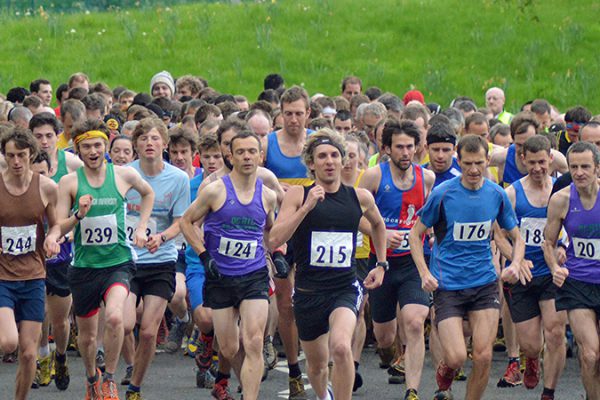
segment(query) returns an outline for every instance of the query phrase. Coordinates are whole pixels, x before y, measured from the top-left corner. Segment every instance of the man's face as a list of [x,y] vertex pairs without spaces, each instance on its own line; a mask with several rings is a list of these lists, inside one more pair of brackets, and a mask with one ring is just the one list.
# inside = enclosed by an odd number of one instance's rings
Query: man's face
[[50,155],[55,153],[56,151],[57,135],[51,125],[42,125],[34,128],[32,132],[38,143],[41,149]]
[[343,90],[342,96],[346,98],[349,102],[350,101],[352,97],[361,93],[361,88],[360,84],[356,83],[348,83],[345,87],[344,92]]
[[152,128],[151,130],[143,134],[138,137],[135,144],[138,155],[140,159],[153,160],[162,159],[162,155],[163,151],[166,147],[166,145],[161,134],[156,128]]
[[486,139],[487,141],[489,138],[489,130],[487,124],[481,123],[482,124],[471,123],[467,129],[467,133],[472,134],[474,134],[482,137]]
[[32,163],[30,168],[33,172],[37,172],[41,175],[48,176],[49,174],[49,169],[48,164],[45,160],[41,162],[37,163]]
[[156,98],[160,97],[164,97],[170,99],[172,96],[171,90],[167,84],[158,82],[154,85],[152,89],[152,96]]
[[317,180],[326,184],[335,182],[339,178],[342,167],[342,157],[339,151],[335,146],[328,144],[322,144],[317,146],[313,151],[313,162],[309,164],[309,168],[314,171],[314,174]]
[[31,112],[34,115],[38,114],[44,111],[43,109],[43,105],[38,106],[40,107],[35,107],[32,105],[31,105],[27,107]]
[[455,151],[455,145],[448,143],[443,143],[439,142],[437,143],[432,143],[426,146],[429,156],[431,169],[437,173],[442,173],[446,171],[451,167],[452,163],[453,156]]
[[239,102],[237,100],[236,103],[242,112],[244,111],[248,111],[249,109],[249,103],[247,101],[243,101]]
[[340,134],[344,136],[348,134],[352,131],[352,123],[351,119],[343,120],[339,119],[335,119],[334,124],[335,130]]
[[505,97],[503,92],[498,89],[490,89],[486,94],[486,107],[490,109],[494,114],[494,115],[498,115],[503,109],[505,101]]
[[575,143],[579,141],[579,132],[585,123],[581,122],[567,122],[566,125],[567,135],[571,143]]
[[39,89],[39,90],[36,94],[42,101],[44,106],[50,106],[50,105],[52,98],[53,93],[52,88],[50,84],[40,84]]
[[571,174],[574,183],[578,189],[584,189],[589,187],[598,177],[598,172],[599,166],[594,163],[592,151],[585,151],[580,153],[569,153],[568,157],[569,171]]
[[585,142],[588,142],[594,144],[600,151],[600,126],[588,126],[581,129],[581,140]]
[[134,153],[132,144],[130,140],[120,139],[114,139],[111,150],[109,154],[113,164],[120,166],[125,165],[133,161]]
[[250,175],[255,173],[262,158],[259,141],[253,137],[248,137],[246,138],[236,139],[233,143],[232,154],[231,158],[233,167],[236,171],[245,175]]
[[8,166],[7,171],[14,176],[21,177],[28,173],[30,169],[30,164],[31,154],[29,148],[21,149],[17,148],[14,141],[10,140],[5,147],[5,159]]
[[385,147],[384,149],[389,156],[394,165],[401,170],[404,171],[408,170],[412,164],[412,161],[416,151],[415,139],[412,137],[403,133],[392,135],[392,141],[391,148]]
[[380,117],[370,113],[367,113],[363,115],[362,122],[362,129],[366,132],[369,137],[370,140],[373,141],[375,136],[374,132],[376,125],[380,122],[383,117]]
[[535,113],[534,114],[535,119],[537,120],[540,125],[540,129],[543,130],[550,127],[552,120],[551,122],[551,118],[550,113],[546,112],[541,114]]
[[264,116],[260,115],[256,115],[248,120],[248,124],[254,133],[260,137],[264,137],[273,130],[268,120]]
[[518,155],[521,156],[522,154],[523,145],[529,138],[534,136],[536,135],[536,131],[534,126],[533,125],[529,125],[526,132],[518,134],[515,135],[514,139],[515,149]]
[[120,108],[124,113],[133,103],[133,101],[134,97],[132,96],[123,96],[125,97],[121,97],[119,102],[121,106]]
[[177,89],[176,97],[178,100],[182,97],[187,96],[192,97],[192,93],[191,89],[189,85],[185,85],[178,88]]
[[489,162],[489,160],[484,149],[480,148],[478,152],[473,153],[462,150],[460,155],[459,162],[462,172],[462,177],[461,179],[464,184],[471,187],[479,185],[485,176],[485,172]]
[[304,131],[306,120],[309,115],[309,111],[303,99],[300,99],[290,103],[282,103],[283,128],[286,134],[293,136],[300,136]]
[[186,142],[179,142],[181,143],[170,144],[168,150],[170,159],[173,165],[186,172],[187,172],[193,169],[192,163],[196,152],[193,152],[190,144]]
[[215,147],[207,150],[202,150],[200,156],[200,162],[204,171],[208,174],[212,173],[223,167],[223,157],[219,148]]
[[106,151],[107,144],[105,140],[101,138],[89,138],[91,139],[86,139],[77,144],[77,148],[79,155],[81,159],[88,168],[92,169],[96,169],[100,168],[103,164],[105,160],[104,155]]
[[548,175],[549,175],[550,165],[552,161],[552,155],[547,152],[543,150],[542,151],[534,152],[528,151],[522,156],[523,162],[527,170],[527,173],[531,179],[535,182],[540,183],[544,182]]
[[61,118],[63,125],[64,133],[68,136],[70,137],[74,125],[76,121],[75,121],[70,113],[61,114]]
[[222,133],[221,138],[220,147],[223,159],[223,161],[230,170],[232,166],[231,161],[231,151],[230,147],[231,139],[238,133],[231,129]]
[[508,148],[513,142],[511,135],[501,135],[499,134],[494,137],[494,139],[493,143],[499,146],[501,146],[505,148]]

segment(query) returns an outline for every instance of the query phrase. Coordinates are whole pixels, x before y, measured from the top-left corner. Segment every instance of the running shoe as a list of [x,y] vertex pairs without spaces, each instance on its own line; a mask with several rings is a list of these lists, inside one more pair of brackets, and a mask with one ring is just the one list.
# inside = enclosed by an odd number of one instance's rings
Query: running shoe
[[497,387],[506,388],[510,388],[518,386],[522,384],[522,379],[519,362],[514,361],[509,363],[505,372],[502,378],[497,382]]
[[266,365],[269,369],[273,369],[277,363],[277,356],[272,340],[271,336],[265,336],[264,340],[263,353],[264,360]]
[[39,359],[39,380],[38,382],[39,386],[48,386],[51,382],[52,378],[51,377],[51,370],[52,358],[50,354],[47,356]]
[[133,366],[127,366],[125,375],[121,381],[121,385],[129,385],[132,377],[133,370]]
[[235,400],[235,398],[230,395],[228,386],[226,381],[221,381],[219,382],[214,384],[213,390],[211,392],[212,397],[217,400]]
[[141,394],[140,392],[126,391],[126,400],[142,400]]
[[32,389],[37,389],[40,387],[39,382],[41,378],[40,377],[40,369],[39,360],[37,360],[36,363],[36,370],[35,374],[34,379],[31,386]]
[[56,353],[53,353],[54,364],[55,370],[55,384],[57,388],[62,391],[66,390],[70,383],[70,377],[69,370],[66,359],[66,354],[64,363],[59,362],[56,358]]
[[456,370],[452,369],[442,362],[441,361],[436,370],[436,382],[438,386],[440,392],[448,392],[456,375]]
[[308,398],[305,390],[303,380],[301,375],[297,377],[289,377],[288,379],[289,391],[289,395],[288,400],[307,400]]
[[18,354],[18,350],[13,351],[15,352],[4,354],[2,361],[4,363],[15,363],[17,362]]
[[458,369],[454,378],[454,381],[465,381],[467,380],[467,376],[465,373],[464,368],[460,367],[462,368]]
[[377,354],[378,352],[380,358],[379,367],[383,369],[389,368],[394,359],[395,351],[395,346],[391,346],[387,348],[378,348],[377,350]]
[[164,350],[168,353],[172,354],[178,351],[181,347],[183,339],[188,323],[186,322],[182,322],[177,318],[174,323],[169,332],[166,343],[164,345]]
[[118,391],[118,389],[116,383],[112,380],[104,380],[102,384],[102,393],[104,397],[103,400],[119,400]]
[[524,386],[528,389],[534,389],[539,382],[540,378],[540,367],[539,358],[533,359],[527,357],[526,363],[526,367],[524,373],[523,380]]
[[433,400],[453,400],[454,398],[452,392],[449,390],[437,390],[434,395]]
[[419,400],[419,398],[416,391],[413,389],[408,389],[404,397],[404,400]]
[[97,352],[96,359],[96,363],[97,369],[98,367],[103,374],[105,371],[105,355],[103,350],[98,350]]
[[388,375],[388,384],[403,384],[405,381],[405,370],[403,357],[401,356],[393,362],[391,366],[387,369]]
[[101,373],[98,368],[96,372],[97,378],[94,383],[90,383],[86,380],[86,393],[85,400],[105,400],[101,389],[100,378]]

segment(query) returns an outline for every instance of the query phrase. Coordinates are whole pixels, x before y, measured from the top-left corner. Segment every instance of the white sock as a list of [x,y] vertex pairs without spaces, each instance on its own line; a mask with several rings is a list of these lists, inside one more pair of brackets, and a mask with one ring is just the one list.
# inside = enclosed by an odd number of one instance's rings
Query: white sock
[[190,318],[189,319],[189,314],[186,310],[185,316],[182,318],[180,319],[179,317],[178,319],[180,322],[185,323],[189,322]]
[[317,397],[317,400],[333,400],[330,395],[329,390],[326,391],[326,396],[323,398],[322,399]]
[[40,358],[45,358],[49,356],[50,354],[50,350],[49,345],[44,345],[46,346],[40,346],[38,352]]

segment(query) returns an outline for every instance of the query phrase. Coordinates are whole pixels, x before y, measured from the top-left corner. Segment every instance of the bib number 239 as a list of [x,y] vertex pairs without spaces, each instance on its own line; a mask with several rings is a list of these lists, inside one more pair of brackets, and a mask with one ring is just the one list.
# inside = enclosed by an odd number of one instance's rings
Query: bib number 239
[[453,237],[455,241],[479,241],[488,239],[490,237],[491,225],[491,221],[485,221],[481,222],[455,223],[453,231]]
[[116,244],[118,240],[116,215],[112,214],[108,215],[93,217],[86,217],[80,222],[81,228],[81,242],[83,246],[96,246]]
[[312,232],[310,254],[310,265],[318,267],[349,268],[351,265],[351,260],[354,244],[352,232]]

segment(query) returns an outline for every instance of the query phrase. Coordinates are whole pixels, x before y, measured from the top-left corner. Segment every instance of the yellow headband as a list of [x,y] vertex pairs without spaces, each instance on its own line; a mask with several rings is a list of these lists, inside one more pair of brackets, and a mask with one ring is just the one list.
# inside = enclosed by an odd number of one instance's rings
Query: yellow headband
[[91,130],[93,131],[88,131],[75,137],[74,142],[75,145],[79,144],[81,141],[94,138],[100,138],[105,140],[108,141],[108,137],[104,132],[96,130]]

